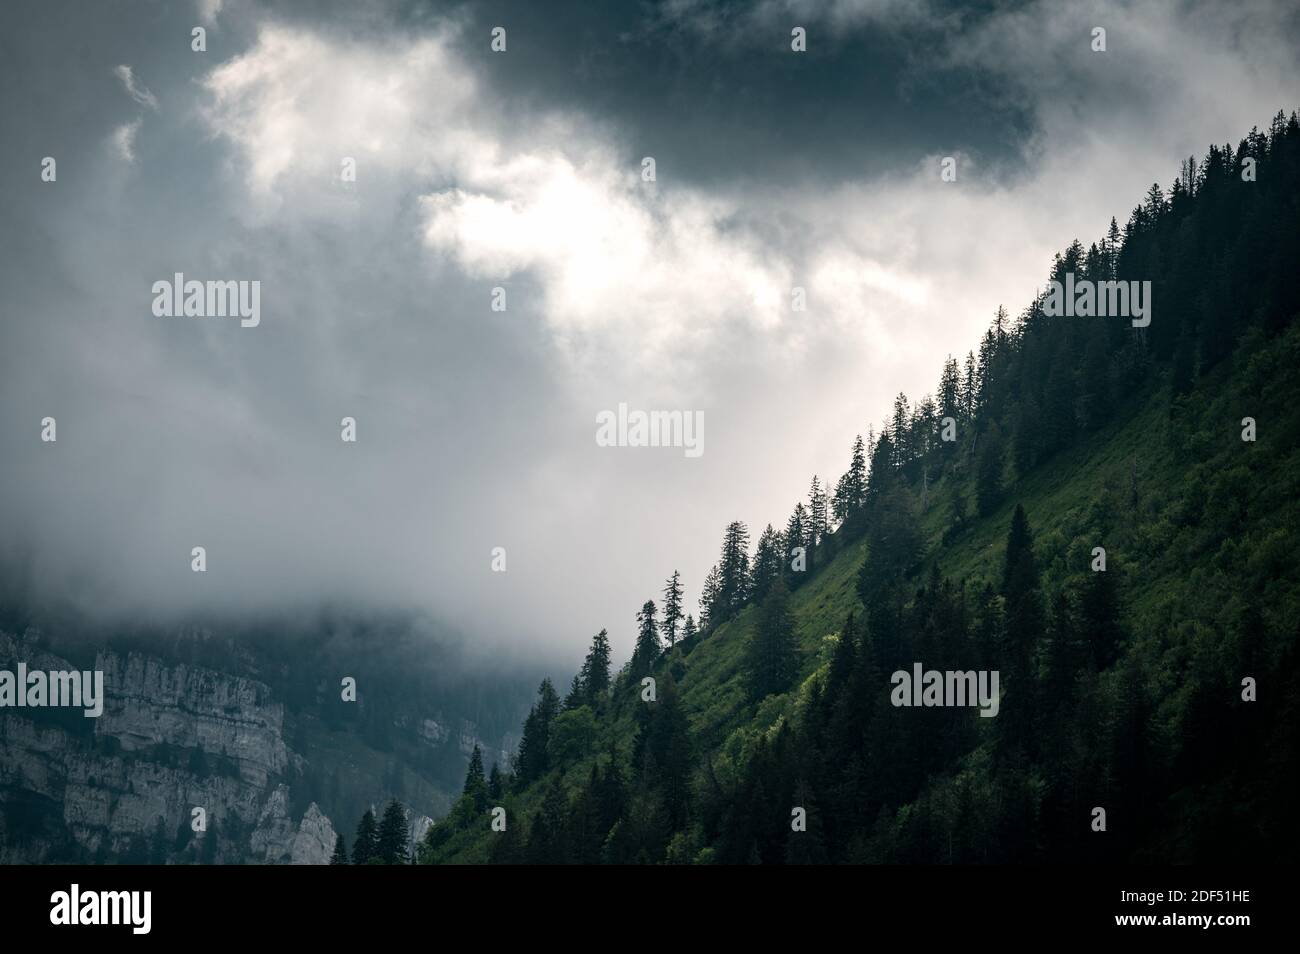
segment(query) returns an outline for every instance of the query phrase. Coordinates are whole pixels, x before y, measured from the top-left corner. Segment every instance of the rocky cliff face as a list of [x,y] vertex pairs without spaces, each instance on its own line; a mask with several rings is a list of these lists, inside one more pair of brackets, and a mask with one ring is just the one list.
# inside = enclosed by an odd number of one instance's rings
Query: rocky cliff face
[[[481,738],[478,728],[471,720],[461,719],[455,733],[455,742],[461,753],[468,759],[476,745],[480,747],[485,764],[490,765],[494,762],[502,766],[508,765],[513,753],[517,747],[519,739],[515,733],[509,732],[505,733],[497,746],[493,746]],[[431,744],[442,744],[450,742],[453,731],[436,719],[424,718],[418,723],[417,730],[420,737]]]
[[[285,713],[266,685],[250,679],[146,656],[100,653],[93,666],[104,672],[105,704],[100,718],[85,719],[80,710],[3,708],[0,717],[0,862],[63,860],[240,860],[266,863],[327,864],[336,839],[333,825],[314,802],[295,820],[284,775],[299,757],[290,751],[283,736]],[[38,635],[0,634],[0,669],[14,670],[21,660],[31,669],[64,670],[80,668],[42,649]]]
[[[19,635],[0,631],[0,670],[98,669],[103,672],[103,715],[85,719],[81,709],[0,708],[0,862],[176,862],[326,863],[333,853],[336,828],[348,838],[368,805],[380,813],[390,796],[406,804],[414,841],[458,796],[469,754],[478,744],[487,763],[508,764],[518,726],[533,694],[527,680],[464,675],[415,685],[400,678],[416,667],[442,675],[456,667],[456,649],[423,643],[406,646],[408,665],[394,665],[361,679],[360,702],[341,703],[338,678],[368,646],[359,636],[340,650],[337,633],[305,631],[297,639],[238,642],[229,633],[190,627],[94,652],[108,637],[52,640],[32,628]],[[310,654],[332,640],[335,655]],[[393,636],[386,630],[375,637],[389,650]]]
[[239,777],[252,786],[262,788],[289,765],[290,754],[283,737],[284,707],[272,701],[269,688],[259,682],[182,664],[170,668],[155,658],[132,654],[126,657],[100,653],[94,667],[103,671],[108,700],[103,714],[95,723],[96,734],[117,738],[124,752],[138,752],[162,744],[223,754],[235,764]]
[[334,846],[336,834],[333,825],[313,801],[296,826],[289,813],[288,787],[284,785],[278,785],[267,800],[250,841],[253,856],[272,864],[328,864]]

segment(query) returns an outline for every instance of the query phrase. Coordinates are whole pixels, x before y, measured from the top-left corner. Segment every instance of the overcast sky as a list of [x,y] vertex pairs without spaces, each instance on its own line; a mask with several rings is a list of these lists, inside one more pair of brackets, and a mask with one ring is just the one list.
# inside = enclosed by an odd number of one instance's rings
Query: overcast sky
[[[853,436],[887,416],[894,394],[933,391],[944,356],[973,348],[999,303],[1016,313],[1044,282],[1053,252],[1124,220],[1152,181],[1169,184],[1182,157],[1240,137],[1300,103],[1300,24],[1294,3],[952,5],[892,2],[444,3],[280,3],[202,0],[198,4],[6,2],[0,10],[0,533],[7,580],[34,599],[71,600],[95,612],[174,619],[196,611],[280,610],[324,600],[363,607],[424,609],[511,654],[577,659],[594,631],[608,626],[620,656],[631,650],[635,610],[680,568],[692,611],[727,521],[782,525],[815,473],[832,482],[845,467]],[[192,279],[261,281],[261,323],[154,316],[152,285],[179,272]],[[596,415],[619,406],[704,412],[704,452],[597,446]],[[191,573],[190,550],[207,547],[208,572]],[[958,182],[940,181],[941,157],[957,158]],[[791,287],[807,288],[807,312],[790,310]],[[807,29],[807,53],[790,51],[792,27]],[[357,443],[340,440],[342,417],[357,419]],[[57,443],[39,440],[45,416],[57,418]],[[490,310],[492,287],[506,288],[507,311]],[[505,547],[507,572],[492,573],[492,548]],[[193,27],[206,28],[206,53],[190,49]],[[339,181],[344,157],[355,159],[356,183]],[[57,180],[41,181],[43,157],[56,158]],[[506,28],[506,52],[489,48],[495,26]],[[1106,52],[1091,50],[1094,26],[1106,28]],[[645,156],[655,158],[656,182],[641,180]]]

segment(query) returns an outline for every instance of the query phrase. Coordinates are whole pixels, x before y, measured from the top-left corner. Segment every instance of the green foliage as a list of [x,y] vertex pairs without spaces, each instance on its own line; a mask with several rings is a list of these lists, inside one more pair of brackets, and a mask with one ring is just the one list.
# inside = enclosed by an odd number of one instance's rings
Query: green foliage
[[354,840],[352,857],[354,865],[366,865],[379,856],[379,836],[378,827],[373,812],[367,809],[359,822]]
[[783,538],[768,523],[757,542],[752,572],[752,595],[754,599],[760,601],[765,598],[776,580],[784,578],[785,568]]
[[[578,677],[583,697],[589,705],[595,709],[603,708],[611,683],[611,654],[607,631],[602,629],[594,638]],[[688,622],[693,633],[694,627],[688,616]]]
[[[976,506],[980,516],[986,517],[993,513],[1001,499],[1003,487],[1004,451],[1000,432],[995,428],[987,434],[979,450],[977,477],[975,492]],[[1030,457],[1029,452],[1023,452],[1026,457]]]
[[597,723],[592,709],[585,705],[559,714],[552,723],[548,743],[550,764],[557,766],[572,764],[590,755],[597,740]]
[[483,812],[487,807],[489,799],[488,784],[484,773],[481,747],[475,743],[471,756],[463,788],[462,795],[468,799],[476,812]]
[[638,635],[632,658],[630,672],[634,679],[640,679],[651,672],[662,651],[656,618],[656,604],[652,601],[647,601],[637,615]]
[[798,671],[798,659],[794,643],[793,621],[789,609],[789,593],[782,580],[778,578],[761,606],[757,628],[749,638],[745,661],[751,696],[757,703],[769,696],[786,692]]
[[[817,537],[818,564],[788,594],[768,567],[775,533],[765,531],[751,572],[744,524],[733,522],[704,588],[705,623],[670,658],[643,652],[640,665],[659,682],[656,702],[642,702],[639,681],[616,681],[605,708],[572,708],[560,742],[518,784],[508,832],[492,833],[481,816],[450,817],[432,828],[421,860],[432,862],[518,861],[636,863],[1288,861],[1300,839],[1292,806],[1300,744],[1300,401],[1300,340],[1295,183],[1300,172],[1300,122],[1280,117],[1267,135],[1253,131],[1235,153],[1260,159],[1259,182],[1241,183],[1232,148],[1216,148],[1170,197],[1154,186],[1122,230],[1116,221],[1098,243],[1074,243],[1053,262],[1051,274],[1154,281],[1156,313],[1149,329],[1103,319],[1050,319],[1035,301],[1013,322],[1002,308],[964,366],[945,361],[937,400],[899,398],[879,437],[858,438],[830,505],[837,527],[819,531],[806,511],[790,521],[799,540]],[[929,669],[1000,671],[1002,696],[997,718],[981,718],[974,707],[896,708],[889,700],[890,674],[920,661]],[[1106,806],[1112,826],[1103,839],[1088,830],[1092,806]],[[955,419],[959,441],[935,440],[936,416]],[[1257,441],[1241,440],[1242,417],[1258,421]],[[1262,690],[1254,703],[1241,698],[1246,676]],[[806,831],[792,828],[792,809],[806,812]],[[1092,569],[1097,546],[1107,550],[1106,570]],[[535,709],[524,740],[539,732]]]
[[332,865],[348,865],[349,861],[345,842],[342,834],[337,834],[334,849],[329,864]]
[[670,649],[676,644],[678,633],[678,628],[682,619],[682,600],[683,592],[680,581],[680,574],[675,569],[672,576],[666,581],[663,592],[663,615],[661,623],[663,639]]
[[551,724],[560,709],[560,703],[550,679],[544,679],[538,688],[538,702],[534,705],[525,721],[517,759],[516,776],[519,784],[526,784],[542,777],[549,770],[549,737]]
[[395,799],[389,802],[385,809],[378,831],[375,855],[367,859],[366,863],[378,863],[391,865],[407,863],[407,847],[409,836],[405,807]]

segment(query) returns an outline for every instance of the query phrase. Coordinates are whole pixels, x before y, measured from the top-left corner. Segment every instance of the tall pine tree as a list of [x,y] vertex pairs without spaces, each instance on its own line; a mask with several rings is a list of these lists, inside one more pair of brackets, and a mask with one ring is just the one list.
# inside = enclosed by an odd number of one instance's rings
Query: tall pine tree
[[608,693],[611,681],[611,651],[607,631],[603,628],[593,639],[580,673],[580,680],[588,703],[595,709],[599,709]]
[[751,698],[757,702],[769,695],[784,692],[789,689],[798,671],[798,658],[795,646],[793,622],[789,607],[789,593],[783,581],[777,580],[760,608],[758,624],[746,647],[745,666],[748,677]]
[[525,721],[517,757],[516,776],[519,782],[525,785],[539,778],[550,769],[548,750],[551,723],[560,710],[560,702],[550,679],[546,677],[538,688],[538,702],[534,705]]
[[329,864],[332,865],[348,865],[349,861],[345,842],[342,834],[336,834],[336,840],[332,855]]
[[1000,679],[1005,698],[999,712],[998,723],[1004,753],[1028,753],[1031,748],[1031,733],[1037,704],[1035,659],[1044,631],[1044,618],[1031,530],[1023,506],[1017,504],[1008,535],[1004,562],[1002,586],[1006,615],[1000,665]]
[[656,607],[654,601],[647,601],[637,615],[638,634],[631,662],[631,674],[634,679],[638,680],[650,674],[655,663],[658,659],[662,649],[656,623]]
[[663,613],[661,623],[661,628],[664,640],[670,649],[676,644],[678,627],[682,618],[682,589],[679,572],[674,570],[672,576],[666,581],[663,593]]
[[469,798],[476,813],[481,813],[486,809],[488,798],[487,783],[483,767],[482,752],[480,746],[476,743],[473,748],[465,779],[463,790],[463,795]]
[[367,809],[363,815],[358,825],[352,853],[352,864],[357,865],[365,865],[370,863],[378,857],[378,829],[375,817],[371,809]]
[[379,826],[376,844],[376,856],[382,864],[392,865],[408,863],[407,855],[409,835],[405,807],[394,798],[386,807]]
[[752,572],[752,597],[757,601],[765,597],[775,579],[782,575],[784,565],[782,540],[769,523],[760,535],[756,546]]

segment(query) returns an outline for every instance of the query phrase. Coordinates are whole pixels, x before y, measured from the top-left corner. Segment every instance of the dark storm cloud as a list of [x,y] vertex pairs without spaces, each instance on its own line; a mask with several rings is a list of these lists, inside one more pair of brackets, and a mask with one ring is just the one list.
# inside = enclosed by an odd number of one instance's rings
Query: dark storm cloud
[[[453,21],[459,28],[465,62],[481,76],[490,92],[489,109],[518,118],[556,106],[608,125],[641,154],[651,154],[683,181],[718,186],[768,179],[838,182],[876,176],[913,165],[917,155],[964,153],[1017,168],[1031,119],[1006,78],[938,55],[954,36],[979,29],[990,11],[956,5],[909,2],[788,2],[540,3],[518,0],[492,3],[364,3],[323,11],[319,4],[272,4],[267,7],[285,20],[356,37],[412,32]],[[507,28],[510,56],[493,55],[486,40],[497,25]],[[808,53],[791,55],[791,28],[808,30]]]
[[[836,182],[878,176],[913,164],[916,156],[960,151],[1000,162],[1015,162],[1029,123],[1024,109],[1007,101],[1005,80],[957,63],[939,64],[934,55],[949,35],[980,17],[947,7],[913,3],[654,3],[543,4],[518,2],[458,6],[467,38],[486,37],[493,26],[508,26],[511,56],[492,61],[486,43],[469,60],[484,71],[504,110],[519,114],[558,103],[611,124],[636,148],[684,180],[712,186],[774,179]],[[794,25],[808,30],[808,52],[794,56],[789,46]]]

